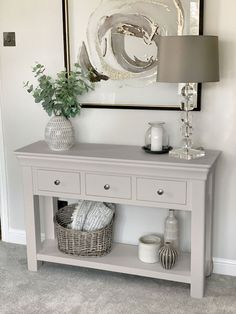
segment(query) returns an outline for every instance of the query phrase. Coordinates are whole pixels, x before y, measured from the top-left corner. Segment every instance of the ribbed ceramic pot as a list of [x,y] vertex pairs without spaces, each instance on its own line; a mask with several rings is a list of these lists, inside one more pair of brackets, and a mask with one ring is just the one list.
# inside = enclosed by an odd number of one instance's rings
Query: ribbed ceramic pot
[[159,260],[163,268],[167,269],[171,269],[175,264],[177,260],[178,256],[177,250],[172,247],[170,242],[166,242],[163,247],[160,248],[159,253]]
[[58,151],[62,151],[69,150],[74,144],[75,140],[73,127],[69,119],[68,119],[63,116],[53,116],[49,121],[46,126],[45,131],[45,140],[51,150]]

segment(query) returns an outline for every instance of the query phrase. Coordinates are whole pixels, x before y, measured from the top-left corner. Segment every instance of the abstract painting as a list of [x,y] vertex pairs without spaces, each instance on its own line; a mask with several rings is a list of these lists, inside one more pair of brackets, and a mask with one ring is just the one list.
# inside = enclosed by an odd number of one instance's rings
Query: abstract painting
[[[160,36],[192,34],[198,35],[201,31],[202,23],[202,1],[198,0],[93,0],[86,1],[78,0],[65,0],[67,7],[67,23],[68,59],[72,67],[74,62],[79,62],[83,70],[87,71],[95,87],[94,91],[85,95],[81,102],[87,107],[101,107],[155,109],[175,109],[179,107],[179,84],[156,83],[156,79],[158,68],[158,45]],[[200,95],[196,99],[196,106]],[[199,89],[196,84],[195,88]]]

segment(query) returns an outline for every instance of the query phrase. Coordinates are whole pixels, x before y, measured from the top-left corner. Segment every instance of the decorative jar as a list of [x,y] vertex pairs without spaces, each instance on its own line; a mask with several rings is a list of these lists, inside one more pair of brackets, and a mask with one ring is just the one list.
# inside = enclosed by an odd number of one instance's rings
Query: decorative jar
[[46,126],[45,131],[45,140],[51,150],[56,151],[65,151],[70,149],[74,144],[74,130],[70,120],[61,115],[59,116],[54,116],[51,118]]

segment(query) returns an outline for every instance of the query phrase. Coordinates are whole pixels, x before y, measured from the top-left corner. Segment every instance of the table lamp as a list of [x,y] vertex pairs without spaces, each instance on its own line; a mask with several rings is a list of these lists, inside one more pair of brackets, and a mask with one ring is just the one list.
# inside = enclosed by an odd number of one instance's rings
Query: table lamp
[[161,36],[159,44],[159,58],[157,80],[158,82],[181,83],[185,84],[181,91],[183,98],[180,107],[184,112],[182,119],[182,127],[181,127],[183,138],[181,148],[176,148],[170,151],[170,155],[179,158],[189,160],[196,158],[202,157],[206,154],[203,148],[194,148],[192,141],[192,125],[190,112],[194,109],[193,97],[196,92],[191,83],[215,82],[219,80],[219,64],[218,41],[218,37],[214,36],[208,36],[186,35],[184,36]]

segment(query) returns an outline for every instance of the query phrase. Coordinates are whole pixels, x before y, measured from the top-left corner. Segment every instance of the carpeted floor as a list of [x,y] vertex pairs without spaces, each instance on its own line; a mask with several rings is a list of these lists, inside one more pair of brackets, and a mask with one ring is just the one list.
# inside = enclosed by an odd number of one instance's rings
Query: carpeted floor
[[48,313],[99,314],[163,314],[168,313],[172,314],[193,313],[199,314],[206,313],[216,314],[236,313],[236,278],[224,276],[213,275],[207,282],[206,297],[200,300],[189,298],[189,285],[126,275],[99,271],[88,269],[45,263],[37,273],[28,272],[26,262],[26,251],[25,246],[13,245],[0,242],[0,284],[1,288],[0,299],[0,314],[10,313],[19,314]]

